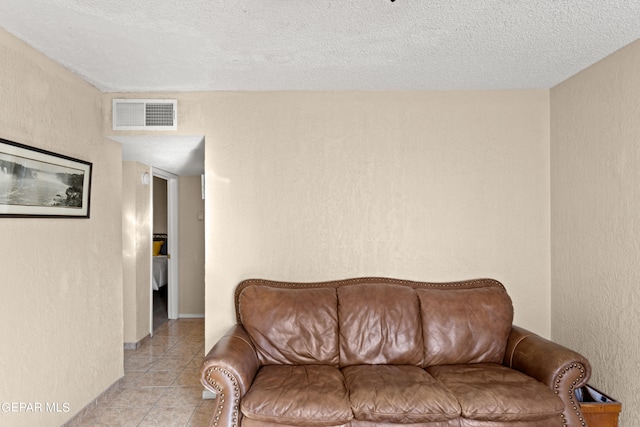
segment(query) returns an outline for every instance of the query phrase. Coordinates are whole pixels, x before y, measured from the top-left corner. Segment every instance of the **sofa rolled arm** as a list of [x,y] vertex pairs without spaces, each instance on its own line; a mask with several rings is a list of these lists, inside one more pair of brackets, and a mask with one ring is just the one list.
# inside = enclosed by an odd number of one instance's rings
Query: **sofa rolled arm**
[[585,385],[591,376],[591,367],[587,359],[578,353],[558,344],[543,338],[536,334],[517,326],[513,326],[508,341],[503,364],[526,374],[549,386],[564,402],[563,425],[570,427],[582,427],[586,425],[575,395],[575,389]]
[[259,363],[255,348],[243,326],[237,323],[224,334],[205,357],[201,370],[201,383],[209,390],[216,394],[214,412],[209,425],[214,426],[236,427],[240,425],[241,415],[239,408],[240,401],[249,388],[259,367]]

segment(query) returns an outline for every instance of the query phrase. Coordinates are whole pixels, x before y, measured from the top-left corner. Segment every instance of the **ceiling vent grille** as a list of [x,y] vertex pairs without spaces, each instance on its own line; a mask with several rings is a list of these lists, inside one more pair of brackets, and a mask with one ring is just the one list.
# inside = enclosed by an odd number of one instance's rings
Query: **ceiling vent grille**
[[113,120],[113,130],[177,130],[177,100],[159,99],[113,99],[113,106],[112,110]]

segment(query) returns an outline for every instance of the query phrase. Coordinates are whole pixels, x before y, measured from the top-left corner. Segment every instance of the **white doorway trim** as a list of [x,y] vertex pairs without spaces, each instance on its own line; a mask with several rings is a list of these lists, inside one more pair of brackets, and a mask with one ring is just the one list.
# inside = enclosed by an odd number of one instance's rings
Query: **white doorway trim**
[[[167,180],[167,212],[168,256],[168,315],[168,319],[177,319],[179,315],[179,244],[178,199],[178,176],[160,169],[152,167],[152,175]],[[153,301],[152,286],[150,283],[151,317],[153,317]],[[153,329],[153,324],[150,328]]]

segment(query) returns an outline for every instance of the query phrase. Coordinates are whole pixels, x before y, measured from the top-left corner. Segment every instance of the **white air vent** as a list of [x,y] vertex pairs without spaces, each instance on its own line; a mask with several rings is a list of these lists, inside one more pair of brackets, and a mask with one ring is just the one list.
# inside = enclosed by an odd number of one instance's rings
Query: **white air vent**
[[165,99],[113,99],[113,108],[112,112],[113,120],[113,130],[177,130],[177,100]]

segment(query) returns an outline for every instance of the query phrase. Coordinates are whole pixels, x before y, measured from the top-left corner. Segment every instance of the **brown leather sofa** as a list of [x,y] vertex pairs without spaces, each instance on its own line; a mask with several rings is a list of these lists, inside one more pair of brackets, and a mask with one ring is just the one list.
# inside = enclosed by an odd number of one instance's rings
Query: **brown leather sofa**
[[426,427],[524,427],[585,426],[574,392],[590,378],[590,364],[579,354],[513,325],[513,305],[503,285],[495,280],[484,279],[450,283],[426,283],[383,278],[360,278],[318,283],[292,283],[250,279],[239,284],[235,293],[237,323],[211,349],[202,366],[202,384],[216,394],[211,426],[387,426],[407,424]]

